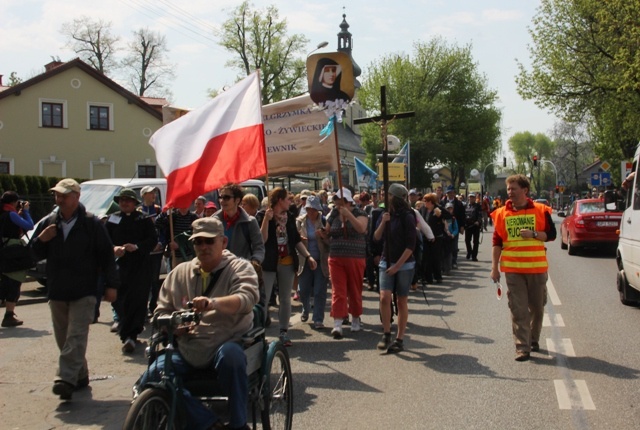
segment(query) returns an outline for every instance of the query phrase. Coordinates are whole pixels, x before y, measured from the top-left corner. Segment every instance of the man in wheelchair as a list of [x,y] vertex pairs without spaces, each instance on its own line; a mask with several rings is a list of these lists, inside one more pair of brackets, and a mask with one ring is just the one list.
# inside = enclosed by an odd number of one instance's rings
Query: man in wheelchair
[[[258,278],[250,262],[236,256],[226,249],[228,239],[225,235],[221,221],[213,217],[196,219],[192,224],[193,232],[189,239],[194,243],[196,259],[180,264],[168,275],[161,288],[155,313],[161,315],[170,315],[173,311],[187,310],[187,303],[191,301],[196,311],[202,312],[201,323],[182,333],[177,333],[177,350],[172,356],[172,366],[177,375],[184,376],[201,369],[214,369],[221,386],[228,388],[230,422],[228,428],[246,428],[247,419],[248,379],[246,372],[246,359],[241,340],[242,335],[253,327],[253,307],[259,301]],[[184,395],[188,429],[222,428],[215,413],[189,395]],[[147,382],[160,381],[165,355],[160,355],[140,379],[138,387],[143,388]]]

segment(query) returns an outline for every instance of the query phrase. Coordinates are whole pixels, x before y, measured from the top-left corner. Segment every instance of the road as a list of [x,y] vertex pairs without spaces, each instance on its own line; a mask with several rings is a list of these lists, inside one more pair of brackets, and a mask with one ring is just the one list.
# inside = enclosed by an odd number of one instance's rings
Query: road
[[[327,331],[317,331],[301,321],[297,302],[290,332],[294,345],[289,349],[294,375],[295,397],[294,428],[333,429],[371,429],[394,428],[419,429],[634,429],[638,427],[640,381],[639,348],[634,335],[640,323],[640,309],[622,306],[615,291],[615,263],[613,256],[591,251],[579,256],[568,256],[555,241],[547,245],[550,264],[549,298],[540,349],[529,362],[516,363],[506,297],[498,302],[493,284],[489,280],[491,235],[485,235],[478,262],[460,260],[460,268],[442,284],[428,286],[426,303],[421,292],[411,293],[409,325],[403,354],[393,355],[380,354],[375,348],[380,336],[376,294],[364,290],[364,331],[352,334],[346,328],[344,340],[333,340]],[[47,303],[28,300],[16,310],[25,325],[14,329],[0,329],[0,377],[1,429],[120,429],[127,410],[133,382],[146,367],[141,345],[135,356],[122,356],[118,338],[109,332],[108,304],[103,304],[101,321],[92,327],[88,357],[91,373],[91,389],[76,393],[71,403],[62,403],[50,392],[57,356]],[[276,336],[275,326],[267,334]]]

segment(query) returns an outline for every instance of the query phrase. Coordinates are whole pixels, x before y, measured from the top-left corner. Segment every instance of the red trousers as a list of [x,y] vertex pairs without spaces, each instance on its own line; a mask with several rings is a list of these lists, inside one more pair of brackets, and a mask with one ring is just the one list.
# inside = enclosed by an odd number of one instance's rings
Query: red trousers
[[364,270],[366,265],[366,258],[361,258],[329,257],[328,261],[331,281],[332,295],[331,316],[336,319],[341,319],[345,318],[350,314],[354,317],[359,317],[362,313],[362,291]]

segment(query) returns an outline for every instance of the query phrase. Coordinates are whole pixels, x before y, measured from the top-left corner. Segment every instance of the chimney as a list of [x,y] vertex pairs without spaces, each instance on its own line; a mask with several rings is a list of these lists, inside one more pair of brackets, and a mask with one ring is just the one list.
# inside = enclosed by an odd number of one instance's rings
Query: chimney
[[45,72],[48,72],[64,64],[62,61],[58,60],[55,60],[45,65]]

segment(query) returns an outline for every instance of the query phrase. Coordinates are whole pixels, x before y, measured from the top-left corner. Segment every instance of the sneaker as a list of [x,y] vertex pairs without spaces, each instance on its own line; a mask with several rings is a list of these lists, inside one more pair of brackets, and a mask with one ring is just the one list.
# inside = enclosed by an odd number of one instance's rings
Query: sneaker
[[397,339],[387,348],[387,353],[396,353],[400,352],[404,350],[403,344],[403,340],[401,339]]
[[517,351],[516,354],[515,361],[523,362],[524,361],[528,361],[530,358],[530,353],[526,351]]
[[135,342],[132,338],[127,338],[124,343],[122,347],[122,351],[123,353],[127,353],[129,354],[134,352],[135,350]]
[[295,292],[293,298],[294,301],[300,301],[300,298],[298,292]]
[[467,253],[466,258],[468,260],[472,259],[471,258],[471,254],[469,253]]
[[307,322],[309,318],[309,317],[308,313],[302,313],[301,317],[301,321],[303,322]]
[[531,351],[535,352],[539,352],[540,349],[539,342],[535,341],[532,341],[531,344]]
[[281,331],[279,335],[279,339],[285,347],[290,347],[292,346],[292,342],[288,336],[286,331]]
[[15,313],[11,312],[12,313],[6,312],[1,324],[2,327],[14,327],[19,326],[23,324],[23,321],[17,318]]
[[353,317],[351,325],[351,332],[357,332],[361,330],[361,324],[360,317]]
[[324,326],[323,322],[314,322],[314,328],[320,330],[325,328],[325,324]]
[[61,400],[71,400],[74,389],[73,385],[67,382],[63,381],[56,381],[53,386],[52,391],[55,394],[59,396]]
[[382,350],[387,350],[391,344],[391,333],[384,333],[381,340],[379,341],[377,345],[377,349]]
[[112,333],[117,333],[119,329],[119,322],[115,320],[110,329],[111,334]]
[[332,335],[334,339],[341,339],[343,336],[343,331],[341,326],[337,326],[332,329],[331,334]]

